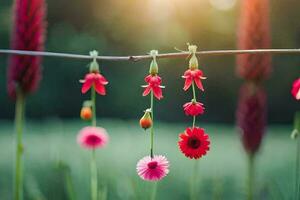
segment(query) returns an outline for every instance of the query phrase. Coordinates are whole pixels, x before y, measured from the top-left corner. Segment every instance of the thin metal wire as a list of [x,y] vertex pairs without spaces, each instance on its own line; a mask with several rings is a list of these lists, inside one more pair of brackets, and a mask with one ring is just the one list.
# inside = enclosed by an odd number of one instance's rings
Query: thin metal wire
[[[300,49],[253,49],[249,50],[220,50],[200,51],[196,52],[197,55],[206,56],[218,56],[226,55],[249,54],[264,54],[268,53],[273,54],[300,54]],[[24,55],[33,56],[56,57],[68,58],[79,59],[91,59],[95,57],[88,55],[66,53],[49,52],[39,51],[34,51],[16,50],[4,49],[0,49],[0,54],[7,54]],[[152,55],[137,55],[135,56],[97,56],[97,60],[120,61],[131,61],[135,62],[147,59],[152,59]],[[178,58],[185,57],[189,56],[190,52],[186,51],[181,52],[159,54],[155,57],[160,58]]]

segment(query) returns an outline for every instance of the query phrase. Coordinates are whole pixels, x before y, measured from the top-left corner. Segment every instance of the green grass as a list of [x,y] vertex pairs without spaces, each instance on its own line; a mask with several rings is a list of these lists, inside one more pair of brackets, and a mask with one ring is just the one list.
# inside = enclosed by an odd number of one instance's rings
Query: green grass
[[[67,188],[64,176],[70,173],[77,199],[89,199],[89,164],[90,152],[79,147],[76,142],[77,131],[87,124],[79,121],[46,120],[48,121],[28,122],[25,129],[24,139],[25,147],[25,189],[26,199],[39,199],[56,200],[67,199]],[[108,199],[148,199],[152,188],[153,184],[140,180],[136,174],[135,167],[138,160],[149,153],[149,133],[142,130],[136,121],[98,120],[100,125],[105,127],[110,135],[110,142],[106,149],[97,151],[97,159],[99,171],[99,181],[103,190],[107,189]],[[203,126],[210,135],[211,139],[211,151],[199,161],[199,199],[243,199],[245,195],[246,158],[240,143],[239,136],[233,126],[217,124],[204,124]],[[289,136],[292,127],[284,126],[270,126],[257,159],[257,174],[255,187],[256,191],[256,199],[290,199],[293,191],[293,180],[295,149],[295,142],[291,140]],[[158,184],[158,193],[157,199],[189,199],[189,183],[192,167],[195,161],[185,158],[179,151],[177,147],[178,134],[185,129],[186,124],[177,124],[157,123],[155,129],[155,143],[154,150],[155,154],[164,154],[171,162],[170,174]],[[14,156],[13,133],[13,124],[9,122],[0,122],[0,200],[12,199],[12,180]],[[60,165],[60,160],[69,167],[70,171]]]

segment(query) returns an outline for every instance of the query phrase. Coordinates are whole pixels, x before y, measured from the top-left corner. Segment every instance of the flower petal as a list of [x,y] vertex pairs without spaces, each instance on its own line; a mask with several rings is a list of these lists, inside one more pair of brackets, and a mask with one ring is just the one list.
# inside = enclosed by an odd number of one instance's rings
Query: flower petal
[[194,80],[197,86],[200,90],[204,91],[204,89],[201,81],[200,78],[195,78]]
[[89,78],[86,76],[84,83],[83,83],[81,91],[83,94],[87,92],[91,87],[94,81],[93,78]]
[[101,84],[100,80],[95,81],[95,84],[94,84],[96,92],[101,95],[106,95],[106,90],[103,84]]
[[162,98],[163,98],[162,93],[162,89],[159,87],[153,87],[153,93],[155,97],[159,100]]
[[148,85],[145,89],[143,93],[143,96],[147,96],[150,92],[151,90],[151,86]]
[[190,78],[186,78],[183,90],[187,91],[191,85],[192,83],[192,79]]

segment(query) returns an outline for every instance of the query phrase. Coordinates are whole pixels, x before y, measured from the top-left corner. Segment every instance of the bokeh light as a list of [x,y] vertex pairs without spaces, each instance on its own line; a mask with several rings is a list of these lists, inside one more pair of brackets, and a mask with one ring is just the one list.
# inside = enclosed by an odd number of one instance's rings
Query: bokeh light
[[232,9],[235,5],[236,4],[236,0],[209,0],[210,4],[215,8],[219,10],[226,10],[224,11]]

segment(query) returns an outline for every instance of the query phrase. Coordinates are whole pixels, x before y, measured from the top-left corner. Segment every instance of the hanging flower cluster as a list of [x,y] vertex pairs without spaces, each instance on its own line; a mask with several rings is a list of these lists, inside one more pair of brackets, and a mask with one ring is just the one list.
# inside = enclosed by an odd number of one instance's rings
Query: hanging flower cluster
[[189,51],[191,55],[189,62],[189,69],[185,71],[184,75],[182,77],[186,80],[183,88],[185,92],[192,86],[193,95],[193,99],[189,102],[185,103],[183,106],[184,111],[187,116],[193,116],[193,123],[192,127],[188,127],[185,131],[179,135],[179,140],[178,144],[181,151],[186,157],[193,159],[198,159],[205,155],[209,150],[210,146],[210,142],[209,137],[205,132],[203,128],[197,127],[195,125],[195,120],[197,116],[204,114],[205,109],[202,103],[197,101],[195,88],[195,84],[199,90],[204,91],[204,86],[203,88],[202,80],[206,79],[202,71],[203,70],[198,69],[198,60],[196,56],[197,46],[193,45],[189,45]]
[[100,127],[96,127],[96,92],[100,95],[106,95],[106,91],[105,87],[108,83],[105,77],[101,73],[100,75],[99,66],[96,59],[98,55],[98,51],[93,51],[89,54],[94,58],[89,67],[89,73],[85,75],[84,80],[79,81],[83,84],[81,90],[83,94],[87,93],[90,89],[91,93],[91,99],[83,102],[83,105],[81,109],[80,116],[83,120],[87,120],[91,121],[91,126],[87,126],[80,130],[77,137],[77,141],[80,146],[84,148],[92,150],[91,163],[91,200],[98,200],[98,195],[97,172],[95,152],[96,149],[101,148],[107,145],[109,138],[107,133],[105,129]]
[[149,75],[145,77],[145,82],[148,84],[141,87],[145,88],[142,96],[146,96],[150,94],[150,108],[146,109],[145,113],[140,120],[140,125],[144,130],[150,128],[150,156],[147,156],[138,161],[136,169],[138,174],[143,180],[150,181],[158,181],[165,177],[169,172],[169,162],[165,156],[159,155],[154,155],[153,147],[154,145],[154,116],[153,111],[154,97],[159,100],[163,98],[162,91],[163,86],[161,85],[162,81],[161,77],[158,74],[158,65],[156,60],[156,56],[159,52],[155,50],[153,50],[149,53],[154,57],[150,65]]

